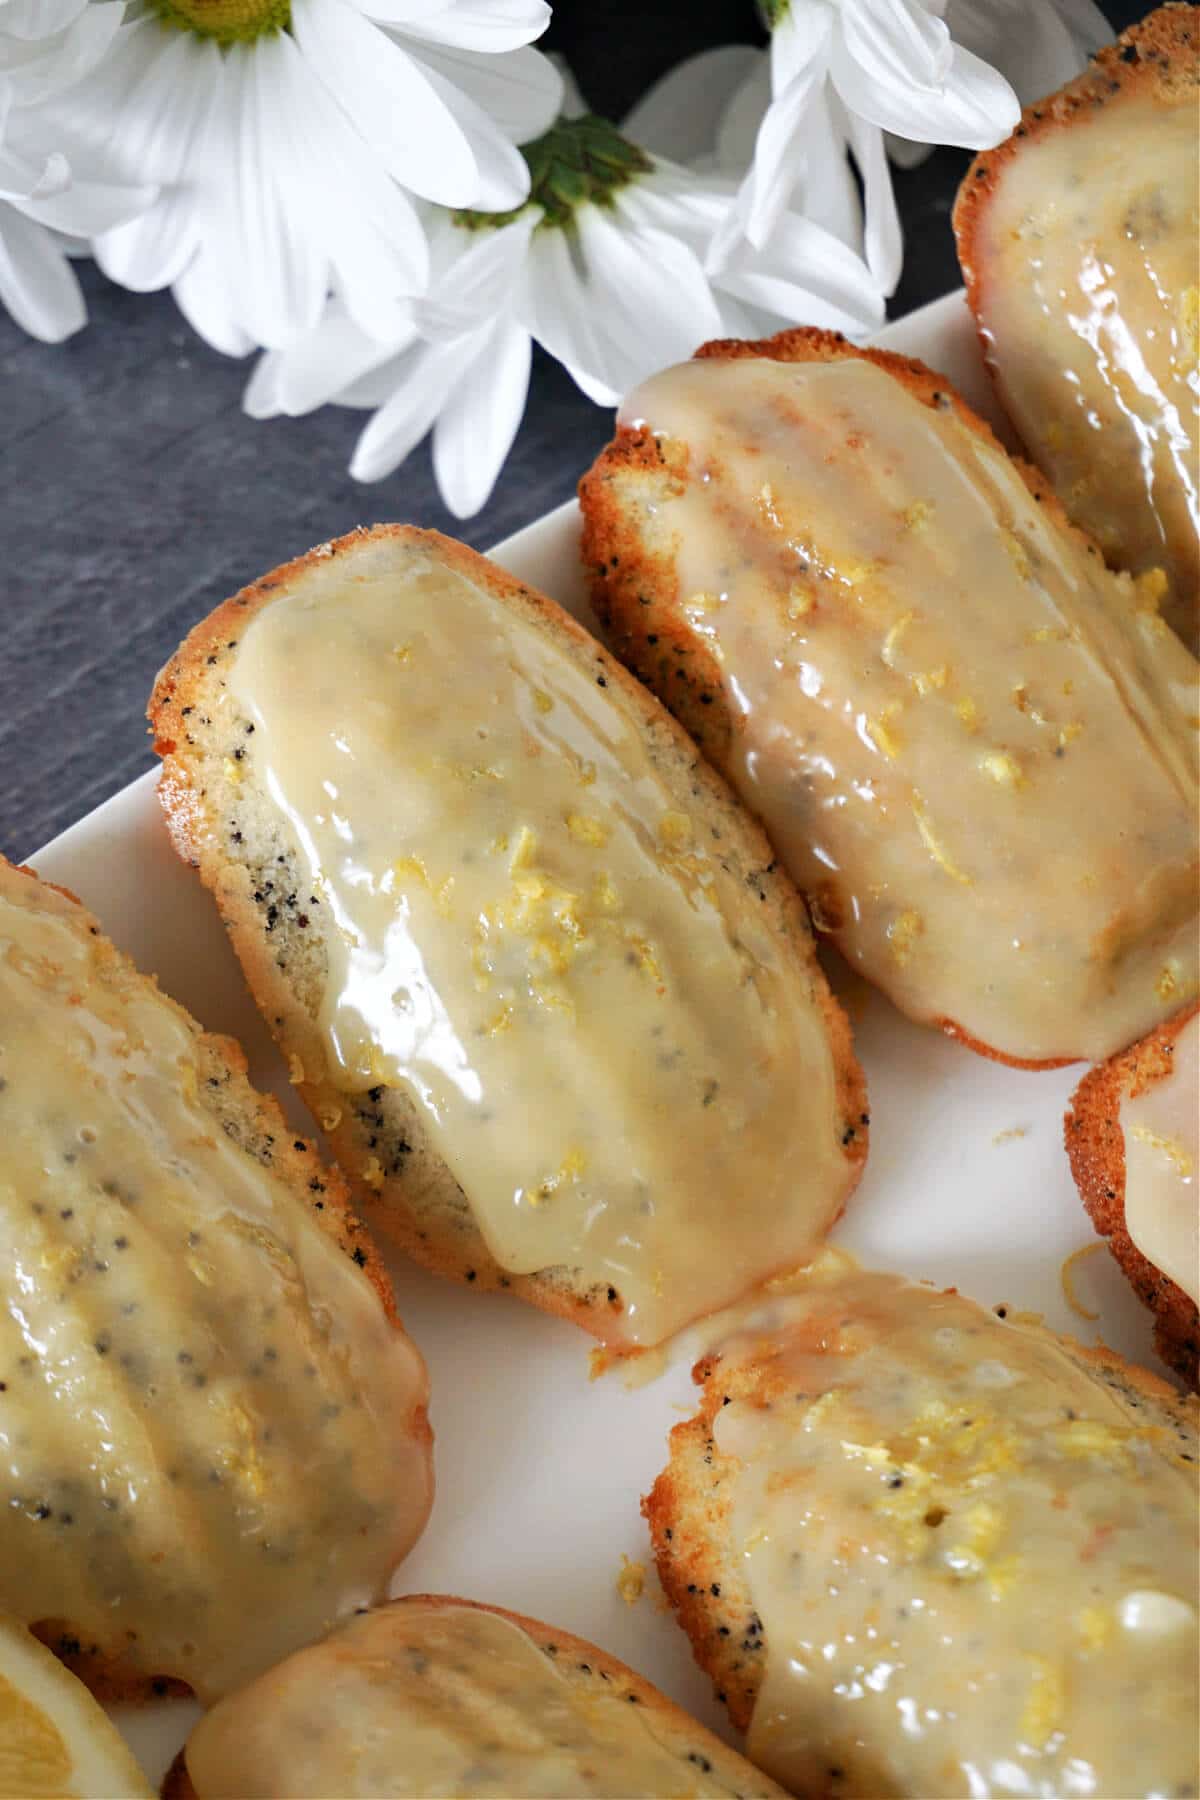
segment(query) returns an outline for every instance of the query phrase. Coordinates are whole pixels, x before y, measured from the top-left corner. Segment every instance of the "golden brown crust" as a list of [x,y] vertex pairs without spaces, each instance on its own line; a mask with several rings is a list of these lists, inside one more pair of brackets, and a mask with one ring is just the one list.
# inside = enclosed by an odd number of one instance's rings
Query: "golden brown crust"
[[1136,1247],[1125,1225],[1125,1155],[1120,1113],[1123,1100],[1136,1096],[1170,1072],[1175,1039],[1200,1008],[1197,1001],[1124,1052],[1091,1070],[1079,1084],[1064,1118],[1064,1140],[1075,1183],[1097,1234],[1107,1240],[1109,1249],[1140,1299],[1155,1315],[1155,1345],[1161,1357],[1193,1388],[1200,1387],[1200,1311],[1189,1295],[1145,1257]]
[[[368,1141],[382,1121],[371,1112],[372,1096],[349,1096],[308,1072],[325,1066],[312,1018],[272,955],[253,901],[253,883],[216,839],[205,792],[202,758],[189,717],[214,680],[224,686],[221,669],[250,619],[310,567],[381,538],[425,550],[547,633],[634,712],[660,767],[669,763],[702,806],[722,820],[726,842],[739,849],[748,876],[800,958],[827,1026],[834,1061],[845,1157],[856,1178],[866,1158],[868,1117],[864,1077],[853,1053],[851,1030],[817,963],[804,903],[778,867],[766,837],[656,701],[585,629],[553,602],[475,552],[435,532],[399,525],[377,525],[318,547],[244,588],[197,625],[158,677],[147,711],[163,767],[158,791],[175,848],[214,893],[252,991],[285,1057],[299,1057],[306,1077],[295,1085],[316,1117],[340,1115],[340,1123],[325,1132],[340,1163],[356,1182],[368,1158]],[[616,1289],[599,1287],[582,1294],[550,1270],[523,1275],[506,1272],[491,1256],[452,1177],[445,1175],[461,1221],[454,1232],[430,1227],[407,1199],[405,1179],[397,1162],[377,1197],[356,1186],[357,1199],[410,1257],[437,1273],[485,1289],[502,1289],[603,1337],[621,1305]]]
[[671,1429],[669,1461],[641,1503],[648,1524],[659,1578],[679,1622],[689,1638],[696,1661],[713,1682],[717,1698],[726,1706],[733,1724],[742,1732],[748,1730],[768,1651],[762,1627],[729,1546],[736,1459],[721,1452],[714,1441],[713,1421],[728,1399],[742,1398],[753,1389],[745,1365],[734,1365],[718,1378],[723,1358],[717,1356],[697,1362],[692,1375],[703,1388],[699,1413]]
[[[728,774],[731,732],[720,667],[709,649],[678,613],[678,579],[672,558],[645,546],[637,521],[614,494],[614,486],[634,468],[661,485],[665,498],[687,479],[687,446],[655,437],[648,428],[618,427],[617,435],[578,484],[583,518],[581,553],[591,584],[592,604],[618,654],[665,703],[722,773]],[[967,404],[948,381],[919,360],[885,350],[855,346],[838,333],[799,326],[764,340],[715,340],[700,347],[695,357],[728,360],[758,357],[791,363],[855,358],[872,363],[900,382],[918,401],[934,410],[952,409],[963,423],[1003,455],[1008,455],[988,425]],[[1031,494],[1049,519],[1099,560],[1100,550],[1069,519],[1044,477],[1030,464],[1010,456]],[[1043,1071],[1061,1067],[1073,1059],[1022,1059],[983,1044],[952,1019],[938,1018],[930,1023],[977,1053],[1009,1066]],[[808,896],[817,930],[825,930],[819,894]]]
[[953,225],[969,304],[977,322],[985,363],[991,368],[986,337],[981,322],[985,260],[979,253],[977,232],[1007,164],[1028,144],[1068,128],[1080,117],[1130,95],[1143,94],[1173,106],[1193,94],[1200,79],[1200,5],[1177,3],[1164,5],[1122,33],[1115,42],[1102,48],[1083,72],[1059,91],[1027,107],[1009,139],[975,157],[959,190],[953,212]]
[[1010,1067],[1038,1071],[1046,1071],[1069,1066],[1079,1058],[1037,1059],[1023,1058],[997,1051],[973,1036],[955,1022],[945,1017],[938,1017],[931,1021],[932,1026],[984,1058]]
[[[412,1594],[391,1601],[389,1607],[418,1607],[434,1610],[464,1608],[495,1615],[520,1628],[570,1679],[603,1682],[605,1691],[632,1704],[643,1706],[655,1716],[656,1736],[679,1754],[683,1767],[689,1760],[703,1768],[706,1762],[721,1780],[730,1780],[741,1792],[743,1775],[753,1774],[752,1791],[757,1800],[786,1800],[785,1792],[766,1775],[754,1769],[641,1675],[594,1644],[522,1614],[497,1606],[448,1595]],[[204,1800],[198,1796],[186,1769],[186,1745],[169,1769],[162,1788],[163,1800]]]
[[[218,1115],[228,1134],[247,1153],[268,1164],[286,1182],[325,1233],[358,1265],[378,1296],[389,1320],[400,1329],[391,1280],[370,1233],[353,1211],[349,1187],[338,1169],[323,1164],[315,1143],[293,1132],[274,1097],[257,1092],[247,1078],[247,1061],[240,1045],[230,1037],[204,1032],[190,1014],[160,988],[155,976],[144,974],[106,939],[96,918],[69,889],[40,879],[32,867],[12,865],[0,854],[0,880],[6,871],[18,873],[63,898],[79,910],[81,927],[99,940],[95,950],[106,963],[131,974],[186,1026],[195,1039],[199,1064],[209,1077],[198,1088],[198,1097]],[[143,1677],[124,1668],[119,1648],[94,1642],[69,1621],[46,1619],[29,1627],[102,1701],[139,1702],[189,1693],[186,1685],[174,1679]],[[432,1433],[424,1407],[405,1427],[432,1444]]]

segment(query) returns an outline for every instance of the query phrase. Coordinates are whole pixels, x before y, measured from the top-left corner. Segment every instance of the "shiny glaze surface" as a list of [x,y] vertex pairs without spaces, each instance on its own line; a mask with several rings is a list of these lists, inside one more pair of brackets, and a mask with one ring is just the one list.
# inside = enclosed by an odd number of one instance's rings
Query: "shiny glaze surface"
[[1200,1013],[1186,1024],[1175,1039],[1171,1071],[1163,1079],[1148,1082],[1136,1096],[1123,1100],[1120,1117],[1124,1140],[1125,1170],[1124,1218],[1129,1235],[1140,1252],[1196,1301],[1200,1301],[1200,1182],[1197,1175],[1200,1147]]
[[719,827],[679,809],[628,707],[546,636],[452,570],[418,555],[401,582],[390,565],[347,582],[328,564],[321,580],[269,604],[243,634],[229,696],[255,728],[251,750],[335,921],[321,1014],[330,1080],[345,1090],[402,1086],[417,1100],[432,1144],[458,1179],[495,1261],[513,1272],[566,1267],[620,1292],[612,1339],[648,1344],[802,1257],[835,1216],[851,1180],[840,1141],[832,1060],[819,1003],[760,917],[760,894],[723,862]]
[[1200,207],[1196,170],[1200,113],[1194,88],[1171,105],[1144,89],[1072,117],[1067,127],[1033,137],[1002,164],[978,229],[979,320],[1002,403],[1072,517],[1093,535],[1114,567],[1165,573],[1164,614],[1195,649],[1200,620]]
[[594,1668],[581,1677],[568,1659],[561,1668],[519,1624],[467,1605],[437,1607],[404,1602],[356,1619],[223,1703],[198,1724],[187,1745],[185,1760],[199,1800],[247,1800],[284,1793],[301,1800],[426,1800],[430,1795],[476,1800],[556,1800],[563,1796],[626,1800],[645,1795],[712,1797],[765,1792],[769,1785],[748,1766],[739,1790],[721,1780],[702,1753],[712,1742],[697,1725],[695,1758],[664,1741],[654,1712],[608,1689]]
[[886,370],[858,358],[796,364],[760,358],[683,364],[653,378],[626,401],[622,418],[687,447],[688,471],[646,526],[678,572],[676,615],[715,661],[733,725],[727,770],[842,951],[916,1020],[953,1023],[982,1044],[1018,1060],[1099,1058],[1125,1046],[1192,995],[1197,983],[1196,665],[1127,576],[1111,576],[1077,538],[1047,520],[1007,457],[946,407],[926,407]]
[[376,1291],[280,1178],[228,1138],[212,1102],[204,1105],[196,1036],[183,1015],[122,962],[71,902],[0,866],[0,1457],[4,1480],[0,1603],[25,1622],[64,1621],[86,1646],[94,1640],[135,1674],[182,1678],[207,1700],[275,1661],[355,1605],[384,1595],[392,1570],[420,1532],[432,1497],[427,1434],[412,1424],[426,1397],[425,1369],[409,1340],[389,1323]]
[[911,1285],[892,1275],[859,1273],[814,1286],[781,1333],[756,1342],[753,1399],[735,1398],[716,1415],[717,1447],[740,1460],[733,1482],[733,1536],[767,1648],[749,1735],[750,1756],[795,1793],[857,1796],[1180,1796],[1197,1794],[1196,1423],[1163,1426],[1133,1389],[1131,1402],[1044,1329],[1002,1321],[961,1297]]

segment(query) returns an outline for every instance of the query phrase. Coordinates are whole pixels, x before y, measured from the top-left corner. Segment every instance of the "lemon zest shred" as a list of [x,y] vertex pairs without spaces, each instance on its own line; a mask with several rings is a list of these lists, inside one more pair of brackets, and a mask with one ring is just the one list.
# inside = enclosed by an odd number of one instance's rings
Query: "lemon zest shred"
[[1066,1303],[1077,1316],[1089,1321],[1094,1321],[1100,1317],[1099,1311],[1086,1308],[1079,1299],[1074,1287],[1074,1271],[1079,1262],[1104,1249],[1103,1242],[1096,1240],[1080,1247],[1065,1258],[1060,1268],[1060,1282]]
[[615,1582],[616,1590],[626,1605],[632,1607],[642,1598],[645,1588],[646,1566],[622,1553],[621,1560],[622,1565]]
[[958,867],[934,834],[922,796],[914,789],[912,803],[912,809],[917,829],[922,841],[933,860],[954,880],[962,885],[973,885],[973,879]]

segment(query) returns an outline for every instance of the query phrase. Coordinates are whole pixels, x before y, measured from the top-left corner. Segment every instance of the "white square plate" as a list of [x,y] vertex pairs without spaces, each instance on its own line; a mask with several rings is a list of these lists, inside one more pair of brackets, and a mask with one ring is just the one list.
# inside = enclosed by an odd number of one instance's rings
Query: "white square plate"
[[[642,1600],[627,1606],[615,1587],[623,1555],[645,1562],[649,1554],[638,1502],[665,1461],[665,1434],[693,1405],[686,1365],[639,1391],[626,1391],[616,1376],[589,1382],[590,1340],[571,1326],[534,1312],[506,1296],[471,1293],[394,1258],[392,1268],[400,1311],[430,1366],[438,1493],[430,1526],[397,1575],[396,1592],[441,1591],[507,1606],[589,1638],[626,1661],[734,1742],[682,1633],[666,1612],[651,1571]],[[869,1085],[872,1119],[870,1164],[836,1236],[866,1262],[958,1287],[987,1305],[1005,1302],[1039,1311],[1055,1326],[1155,1366],[1147,1318],[1106,1254],[1087,1259],[1076,1269],[1076,1294],[1097,1316],[1094,1322],[1071,1312],[1061,1283],[1063,1259],[1094,1239],[1072,1182],[1062,1144],[1062,1113],[1082,1070],[1030,1073],[999,1066],[907,1021],[830,954],[831,976],[849,1011]],[[277,1092],[299,1128],[311,1131],[246,990],[209,896],[170,849],[150,773],[74,826],[33,858],[37,871],[79,893],[118,944],[208,1027],[238,1036],[249,1055],[252,1078]],[[884,331],[878,342],[929,361],[990,419],[996,416],[961,292],[925,308]],[[495,548],[495,560],[587,621],[588,612],[577,548],[579,511],[572,501]],[[156,1781],[197,1713],[191,1702],[115,1714]]]

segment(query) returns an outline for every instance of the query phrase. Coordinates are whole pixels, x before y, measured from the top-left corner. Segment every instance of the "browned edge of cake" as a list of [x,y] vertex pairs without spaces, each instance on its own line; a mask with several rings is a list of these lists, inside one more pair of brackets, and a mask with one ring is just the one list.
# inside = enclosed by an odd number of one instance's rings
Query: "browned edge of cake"
[[1125,1150],[1120,1114],[1123,1100],[1134,1097],[1170,1073],[1175,1040],[1200,1009],[1198,1001],[1152,1031],[1132,1047],[1090,1070],[1077,1087],[1064,1118],[1064,1140],[1073,1176],[1090,1219],[1140,1299],[1155,1316],[1155,1345],[1163,1360],[1193,1388],[1200,1387],[1200,1310],[1190,1296],[1139,1251],[1125,1225]]

